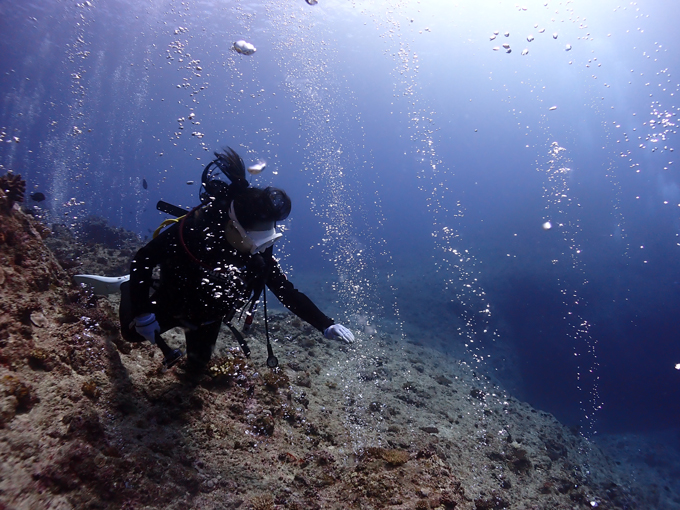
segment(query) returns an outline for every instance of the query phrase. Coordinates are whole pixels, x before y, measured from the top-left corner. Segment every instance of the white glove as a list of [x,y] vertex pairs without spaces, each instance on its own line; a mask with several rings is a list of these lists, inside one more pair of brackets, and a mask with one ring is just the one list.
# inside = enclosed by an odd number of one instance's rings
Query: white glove
[[134,326],[136,332],[150,342],[151,344],[155,344],[155,337],[157,332],[160,333],[160,327],[153,313],[138,315],[132,322],[130,327]]
[[352,343],[354,340],[354,336],[351,331],[347,328],[343,326],[338,324],[334,324],[327,328],[324,332],[324,336],[328,339],[340,339],[348,343]]

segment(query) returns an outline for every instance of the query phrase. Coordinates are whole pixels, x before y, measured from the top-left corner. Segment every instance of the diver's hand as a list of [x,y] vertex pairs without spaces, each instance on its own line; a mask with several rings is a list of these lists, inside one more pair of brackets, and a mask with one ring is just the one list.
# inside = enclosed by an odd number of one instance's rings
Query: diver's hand
[[160,333],[160,327],[156,319],[155,314],[150,313],[148,314],[143,314],[136,317],[131,323],[130,328],[134,327],[137,333],[153,344],[155,344],[155,337],[157,332]]
[[326,329],[324,332],[324,336],[328,339],[340,339],[348,343],[352,343],[354,340],[354,336],[351,331],[347,328],[343,326],[338,324],[334,324]]

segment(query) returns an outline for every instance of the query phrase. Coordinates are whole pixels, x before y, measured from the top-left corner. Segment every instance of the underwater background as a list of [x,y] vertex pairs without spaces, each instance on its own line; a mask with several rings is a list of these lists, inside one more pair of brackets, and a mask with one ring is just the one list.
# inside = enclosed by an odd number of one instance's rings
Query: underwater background
[[[250,165],[260,161],[268,165],[252,184],[281,186],[294,202],[278,252],[293,282],[331,315],[356,331],[367,353],[372,353],[371,335],[382,328],[466,360],[523,399],[590,436],[607,433],[669,433],[668,448],[678,447],[680,415],[680,257],[680,192],[676,162],[678,82],[677,24],[680,8],[675,2],[551,1],[323,1],[249,2],[85,0],[16,2],[0,1],[0,170],[22,174],[37,201],[29,202],[47,224],[64,224],[77,231],[87,217],[96,216],[147,239],[165,216],[154,208],[159,199],[187,208],[197,204],[201,172],[216,150],[229,145]],[[235,52],[233,42],[245,39],[258,49],[252,56]]]

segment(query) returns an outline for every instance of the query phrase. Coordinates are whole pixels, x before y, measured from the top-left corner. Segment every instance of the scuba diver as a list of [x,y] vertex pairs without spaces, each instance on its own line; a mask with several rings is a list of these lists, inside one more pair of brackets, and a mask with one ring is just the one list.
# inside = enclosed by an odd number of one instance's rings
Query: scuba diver
[[[242,333],[230,322],[245,315],[244,331],[248,331],[257,302],[263,297],[268,354],[267,365],[272,368],[278,365],[269,341],[265,285],[286,308],[324,334],[326,338],[352,342],[354,337],[350,330],[329,318],[304,294],[297,290],[287,278],[273,254],[273,243],[283,235],[276,230],[276,223],[286,219],[291,209],[291,200],[283,190],[271,187],[262,189],[250,186],[246,178],[244,161],[232,149],[227,148],[205,167],[202,177],[201,204],[189,212],[161,201],[157,208],[183,217],[171,221],[172,225],[139,250],[132,261],[130,277],[111,278],[77,275],[76,282],[92,284],[98,293],[109,293],[118,286],[121,292],[120,325],[122,337],[131,342],[148,341],[160,347],[164,355],[166,368],[173,365],[184,355],[180,350],[170,348],[160,335],[173,327],[184,328],[186,342],[187,370],[201,372],[210,360],[220,328],[223,323],[232,331],[246,356],[251,354]],[[152,272],[160,265],[160,278],[156,281]],[[220,179],[220,172],[229,182]]]

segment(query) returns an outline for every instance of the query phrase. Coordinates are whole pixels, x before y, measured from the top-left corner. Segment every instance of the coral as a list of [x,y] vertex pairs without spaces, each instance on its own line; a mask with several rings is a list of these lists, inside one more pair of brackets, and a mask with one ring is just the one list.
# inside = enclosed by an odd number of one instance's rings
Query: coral
[[367,454],[375,458],[379,458],[385,461],[391,466],[399,466],[404,464],[410,459],[410,455],[408,451],[397,449],[387,449],[379,447],[370,447],[365,450]]
[[45,360],[49,358],[49,353],[47,350],[40,348],[36,348],[30,351],[29,357],[37,363],[43,364]]
[[[38,223],[31,217],[23,213],[18,207],[10,214],[4,215],[0,221],[0,257],[4,282],[2,286],[6,292],[14,292],[23,297],[22,291],[26,290],[44,292],[51,290],[56,290],[65,279],[65,275],[45,246],[38,230]],[[42,306],[35,306],[30,312],[41,310]],[[38,319],[40,328],[48,325]],[[0,198],[0,210],[3,202]],[[22,322],[29,323],[22,317]]]
[[81,387],[83,394],[92,399],[95,400],[99,397],[100,391],[96,384],[96,382],[90,379],[90,380],[84,382]]
[[23,202],[26,188],[26,182],[21,179],[21,175],[16,175],[9,171],[8,173],[0,177],[0,208],[8,212],[12,209],[15,203]]
[[252,499],[250,503],[251,510],[272,510],[275,508],[274,503],[274,499],[271,495],[267,494],[265,495],[257,496]]
[[28,362],[29,366],[35,370],[41,370],[50,371],[53,367],[51,361],[51,355],[49,351],[43,348],[37,347],[30,351],[28,358]]
[[395,449],[385,449],[382,453],[382,457],[389,465],[393,466],[397,466],[405,464],[409,459],[410,457],[408,452],[403,450]]
[[235,357],[231,358],[225,357],[213,361],[208,369],[208,372],[213,378],[218,380],[223,379],[233,379],[243,374],[246,367],[247,367],[247,363],[245,359],[240,357]]
[[265,373],[262,377],[266,387],[275,391],[279,388],[289,387],[290,383],[289,377],[282,371],[278,368]]
[[33,390],[31,386],[21,381],[18,377],[9,374],[2,377],[1,383],[3,387],[5,394],[14,396],[17,399],[18,403],[17,411],[28,411],[39,399],[33,394]]
[[16,375],[6,374],[0,380],[0,427],[12,420],[17,413],[28,412],[38,400],[34,393],[33,388],[19,379]]

